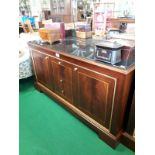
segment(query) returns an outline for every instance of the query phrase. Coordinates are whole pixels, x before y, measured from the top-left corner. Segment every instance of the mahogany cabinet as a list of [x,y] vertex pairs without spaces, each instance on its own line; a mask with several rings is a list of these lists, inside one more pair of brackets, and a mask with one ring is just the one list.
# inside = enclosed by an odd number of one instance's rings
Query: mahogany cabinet
[[94,62],[90,60],[85,59],[75,56],[69,54],[65,52],[59,52],[52,49],[31,43],[28,44],[30,49],[33,62],[33,68],[35,73],[36,79],[35,86],[39,89],[58,101],[62,105],[90,127],[96,131],[100,138],[112,147],[115,148],[119,142],[120,138],[122,134],[124,117],[125,112],[130,90],[131,85],[134,75],[134,66],[127,70],[122,70],[114,67],[99,63]]

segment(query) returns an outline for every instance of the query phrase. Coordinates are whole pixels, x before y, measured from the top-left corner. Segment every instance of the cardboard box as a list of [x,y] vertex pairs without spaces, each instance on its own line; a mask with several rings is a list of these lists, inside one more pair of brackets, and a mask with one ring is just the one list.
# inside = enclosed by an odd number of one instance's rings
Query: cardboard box
[[58,29],[50,29],[40,28],[39,30],[39,34],[42,40],[45,41],[49,42],[51,44],[56,41],[59,41],[61,37],[60,34],[60,30]]
[[82,39],[87,38],[91,38],[92,36],[92,31],[86,32],[76,31],[76,37],[80,38],[84,38]]

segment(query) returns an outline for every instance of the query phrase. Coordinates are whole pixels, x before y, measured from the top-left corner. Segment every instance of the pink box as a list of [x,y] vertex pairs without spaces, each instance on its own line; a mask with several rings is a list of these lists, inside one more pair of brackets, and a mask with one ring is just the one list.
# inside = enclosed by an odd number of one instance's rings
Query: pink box
[[60,29],[60,23],[52,23],[50,24],[45,24],[44,28],[45,27],[47,29]]
[[60,30],[60,35],[62,40],[66,39],[65,38],[65,30],[64,23],[63,22],[59,23],[58,23],[54,22],[56,23],[45,24],[44,28],[45,27],[47,29],[53,29]]

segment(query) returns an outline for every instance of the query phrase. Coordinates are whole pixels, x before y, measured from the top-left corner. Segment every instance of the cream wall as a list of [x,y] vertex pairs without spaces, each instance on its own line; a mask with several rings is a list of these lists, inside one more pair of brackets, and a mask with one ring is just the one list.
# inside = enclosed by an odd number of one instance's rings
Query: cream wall
[[119,11],[116,13],[118,16],[122,16],[123,15],[123,11],[126,10],[130,11],[129,12],[129,15],[134,16],[135,14],[135,0],[114,0],[115,2],[115,11]]
[[[135,5],[134,7],[135,0],[100,0],[100,2],[109,3],[115,3],[115,10],[114,8],[115,14],[114,13],[115,17],[119,16],[123,16],[123,12],[124,10],[128,10],[129,11],[129,15],[132,15],[132,17],[135,13],[134,14],[135,10]],[[30,0],[30,4],[32,13],[32,16],[40,15],[42,9],[49,9],[50,11],[50,0]],[[87,0],[91,2],[93,1]]]
[[31,9],[32,13],[32,16],[37,16],[35,15],[39,16],[42,10],[45,9],[49,9],[50,11],[50,0],[30,0]]

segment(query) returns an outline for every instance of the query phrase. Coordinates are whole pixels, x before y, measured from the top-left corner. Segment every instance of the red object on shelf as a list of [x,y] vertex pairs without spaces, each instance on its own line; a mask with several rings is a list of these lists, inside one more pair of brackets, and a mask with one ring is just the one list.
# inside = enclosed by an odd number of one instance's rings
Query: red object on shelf
[[65,29],[64,22],[61,22],[60,25],[60,31],[61,39],[64,40],[65,38]]
[[94,22],[100,23],[104,23],[104,17],[105,19],[104,14],[105,13],[95,13],[94,16]]

